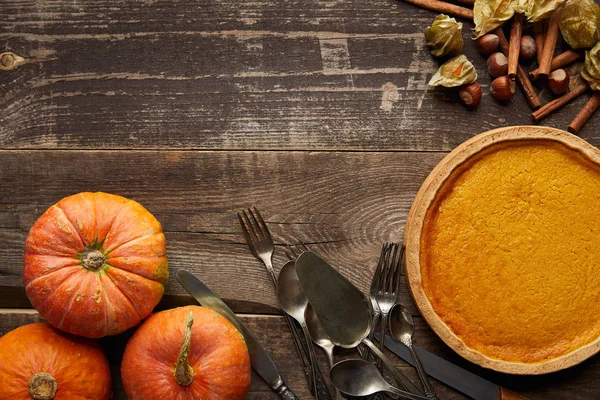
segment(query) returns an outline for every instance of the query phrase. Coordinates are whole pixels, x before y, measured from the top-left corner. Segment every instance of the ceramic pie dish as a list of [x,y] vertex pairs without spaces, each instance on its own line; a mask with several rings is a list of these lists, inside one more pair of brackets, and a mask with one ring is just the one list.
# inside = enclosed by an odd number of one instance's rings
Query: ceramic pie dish
[[543,374],[570,367],[600,351],[600,151],[578,137],[553,128],[524,126],[498,129],[478,135],[456,148],[435,167],[418,192],[409,214],[405,230],[406,270],[412,296],[424,318],[445,343],[463,357],[486,368],[513,374]]

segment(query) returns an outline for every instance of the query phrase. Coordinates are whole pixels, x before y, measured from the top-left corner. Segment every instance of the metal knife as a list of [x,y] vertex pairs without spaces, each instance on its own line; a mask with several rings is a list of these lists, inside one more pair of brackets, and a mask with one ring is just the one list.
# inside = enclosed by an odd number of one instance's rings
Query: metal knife
[[281,398],[287,400],[300,400],[294,392],[289,388],[280,375],[277,367],[260,343],[256,339],[248,330],[243,323],[227,305],[198,278],[191,273],[185,270],[178,270],[176,274],[178,280],[182,285],[201,305],[212,309],[220,314],[228,320],[235,326],[245,339],[249,353],[252,367]]
[[[429,375],[455,389],[476,400],[527,400],[526,398],[497,385],[482,378],[425,350],[413,345],[416,352],[422,362],[425,372]],[[386,336],[384,344],[391,351],[399,357],[413,366],[413,360],[408,349],[405,345],[389,336]],[[379,335],[375,334],[377,340],[379,340]]]

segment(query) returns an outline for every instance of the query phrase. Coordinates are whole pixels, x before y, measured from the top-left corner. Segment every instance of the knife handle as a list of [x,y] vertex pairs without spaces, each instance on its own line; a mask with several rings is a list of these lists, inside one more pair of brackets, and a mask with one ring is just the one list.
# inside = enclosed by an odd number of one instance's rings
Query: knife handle
[[527,400],[526,398],[515,393],[504,388],[500,387],[498,394],[498,400]]
[[300,400],[300,398],[284,383],[279,387],[278,392],[279,395],[281,399],[286,400]]

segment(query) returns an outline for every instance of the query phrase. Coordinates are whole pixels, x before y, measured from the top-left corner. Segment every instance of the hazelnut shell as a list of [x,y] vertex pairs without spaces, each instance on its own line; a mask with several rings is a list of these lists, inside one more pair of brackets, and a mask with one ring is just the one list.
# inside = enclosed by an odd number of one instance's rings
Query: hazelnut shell
[[462,103],[470,107],[476,107],[479,103],[481,99],[482,94],[480,85],[475,82],[470,84],[461,86],[459,90],[459,97]]
[[505,76],[501,76],[493,80],[491,86],[491,93],[496,99],[501,100],[508,100],[512,98],[515,92],[516,85],[514,80],[513,82],[506,74]]
[[489,56],[487,63],[488,72],[492,77],[496,78],[508,74],[508,62],[507,58],[504,54],[500,52],[496,52]]
[[553,93],[557,94],[561,94],[565,92],[569,88],[570,78],[564,69],[558,69],[551,72],[548,77],[548,86]]
[[519,57],[523,60],[527,61],[532,59],[536,56],[537,50],[535,41],[533,37],[526,35],[521,37],[520,50]]
[[499,44],[499,37],[492,33],[488,33],[477,39],[476,44],[479,51],[485,55],[489,55],[497,51]]

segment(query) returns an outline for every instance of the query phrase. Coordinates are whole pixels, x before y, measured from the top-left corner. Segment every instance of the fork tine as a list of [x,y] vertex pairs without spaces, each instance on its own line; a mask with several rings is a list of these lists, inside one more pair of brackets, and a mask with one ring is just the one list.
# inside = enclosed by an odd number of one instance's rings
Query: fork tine
[[310,251],[308,247],[301,241],[299,241],[299,242],[303,248],[304,250],[304,251],[308,252]]
[[248,208],[248,212],[250,215],[253,222],[252,226],[256,235],[259,240],[265,238],[262,227],[259,225],[257,220],[254,214],[250,208]]
[[245,210],[242,210],[243,215],[246,225],[246,227],[252,240],[253,244],[259,240],[254,228],[250,221],[250,220]]
[[401,257],[400,252],[400,248],[398,243],[394,243],[394,251],[391,268],[390,269],[390,277],[387,290],[391,293],[395,293],[395,291],[397,284],[397,280],[399,264],[399,261]]
[[267,226],[258,209],[257,209],[255,205],[253,208],[258,219],[259,224],[257,224],[260,228],[262,232],[265,237],[272,241],[272,237],[271,236],[270,231]]
[[379,282],[378,291],[385,293],[387,285],[387,279],[389,267],[389,261],[391,253],[391,246],[388,242],[385,245],[385,251],[384,258],[382,266],[381,274]]
[[391,293],[395,268],[395,264],[397,253],[397,247],[395,243],[391,243],[390,245],[388,266],[386,278],[386,284],[384,289],[386,293]]
[[257,256],[253,243],[252,239],[250,235],[247,227],[240,213],[238,211],[237,215],[246,241],[253,255]]
[[400,279],[402,272],[403,262],[403,258],[405,250],[405,248],[404,244],[400,244],[399,259],[398,257],[397,271],[395,275],[395,284],[394,289],[396,294],[399,294]]
[[386,244],[384,244],[381,249],[381,251],[377,266],[373,276],[371,288],[371,293],[374,294],[378,289],[383,266],[386,252]]

